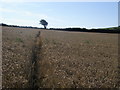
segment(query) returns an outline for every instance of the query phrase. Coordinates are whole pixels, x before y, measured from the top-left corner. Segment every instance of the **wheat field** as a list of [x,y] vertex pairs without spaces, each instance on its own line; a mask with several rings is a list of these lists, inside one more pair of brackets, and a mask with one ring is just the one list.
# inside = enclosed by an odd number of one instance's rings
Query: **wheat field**
[[[2,67],[3,71],[2,78],[3,88],[26,88],[30,87],[49,88],[112,88],[119,87],[118,81],[118,34],[100,33],[75,32],[59,31],[39,29],[24,28],[6,27],[2,27],[2,37],[3,35],[2,41],[3,45],[2,50],[3,48],[2,61]],[[40,48],[36,48],[35,57],[36,62],[35,65],[32,64],[34,48],[33,47],[36,41],[36,47]],[[40,30],[40,37],[35,40],[37,35]],[[35,75],[35,81],[34,81],[32,76],[31,74]],[[33,73],[32,72],[32,67],[34,66],[35,68]]]

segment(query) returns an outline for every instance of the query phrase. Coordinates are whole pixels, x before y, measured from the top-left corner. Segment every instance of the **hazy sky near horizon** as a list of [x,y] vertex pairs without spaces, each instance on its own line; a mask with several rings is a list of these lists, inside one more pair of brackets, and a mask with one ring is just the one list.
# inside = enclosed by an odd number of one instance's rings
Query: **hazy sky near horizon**
[[19,2],[14,2],[10,3],[2,3],[0,9],[0,23],[4,23],[8,24],[26,26],[31,26],[44,27],[38,23],[41,19],[45,19],[48,23],[48,28],[58,28],[71,27],[92,28],[96,28],[111,27],[118,26],[118,2],[23,2],[17,3]]

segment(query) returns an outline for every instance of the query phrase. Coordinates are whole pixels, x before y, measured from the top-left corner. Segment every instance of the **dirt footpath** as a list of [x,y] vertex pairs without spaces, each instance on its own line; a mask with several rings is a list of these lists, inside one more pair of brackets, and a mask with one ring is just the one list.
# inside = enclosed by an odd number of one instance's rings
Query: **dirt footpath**
[[3,35],[2,42],[2,51],[3,49],[2,56],[2,84],[3,88],[24,88],[33,87],[32,73],[33,73],[31,68],[33,67],[32,63],[33,55],[33,47],[35,43],[35,38],[38,33],[38,30],[29,29],[23,28],[18,28],[6,27],[2,27],[2,37]]

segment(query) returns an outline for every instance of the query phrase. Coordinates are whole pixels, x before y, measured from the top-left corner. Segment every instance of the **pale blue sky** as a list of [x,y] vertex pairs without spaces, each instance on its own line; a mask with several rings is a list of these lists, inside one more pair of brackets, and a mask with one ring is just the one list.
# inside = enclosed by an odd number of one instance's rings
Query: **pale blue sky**
[[43,26],[39,24],[40,19],[46,19],[44,20],[48,21],[48,28],[60,28],[69,27],[94,28],[98,28],[111,27],[118,26],[118,3],[116,2],[29,2],[19,3],[15,2],[17,3],[2,3],[1,7],[0,8],[1,15],[0,20],[2,23],[18,25],[26,26],[34,26],[41,27]]

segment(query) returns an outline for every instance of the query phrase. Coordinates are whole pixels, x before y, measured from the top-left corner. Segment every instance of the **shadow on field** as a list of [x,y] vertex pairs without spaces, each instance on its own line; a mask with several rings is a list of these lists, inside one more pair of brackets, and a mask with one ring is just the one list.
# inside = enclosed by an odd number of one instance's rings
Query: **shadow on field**
[[38,88],[38,83],[37,85],[38,81],[38,62],[40,59],[40,52],[42,44],[42,41],[40,35],[40,31],[39,31],[35,38],[36,38],[34,42],[35,42],[35,43],[32,49],[32,62],[31,73],[31,77],[30,81],[31,85],[29,85],[33,87],[31,88]]

